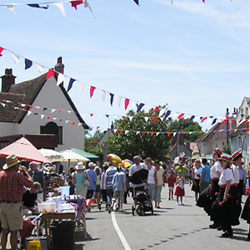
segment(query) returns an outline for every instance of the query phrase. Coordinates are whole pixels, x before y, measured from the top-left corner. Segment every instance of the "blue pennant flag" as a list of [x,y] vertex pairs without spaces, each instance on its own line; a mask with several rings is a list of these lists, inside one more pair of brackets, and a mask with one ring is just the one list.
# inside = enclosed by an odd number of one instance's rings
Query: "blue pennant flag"
[[211,125],[214,125],[216,123],[217,119],[218,118],[214,118],[214,119]]
[[115,94],[109,93],[110,95],[110,101],[111,107],[113,105],[114,95]]
[[43,111],[45,111],[49,108],[45,108],[44,106]]
[[108,114],[104,115],[108,118],[109,118],[109,115]]
[[165,134],[165,132],[160,133],[164,136]]
[[137,120],[141,120],[141,117],[139,116],[137,116]]
[[32,65],[33,64],[31,60],[30,62],[30,60],[25,58],[25,70],[30,68]]
[[139,113],[145,104],[144,103],[140,103],[137,109],[137,113]]
[[67,92],[69,92],[73,85],[73,84],[76,80],[72,78],[71,77],[69,83],[68,87]]
[[42,6],[38,4],[27,4],[28,6],[34,8],[47,9],[49,8],[49,5],[43,6]]
[[139,5],[139,0],[132,0],[138,5]]
[[172,111],[168,110],[165,115],[165,119],[172,113],[170,112]]
[[192,121],[195,117],[193,114],[189,120]]

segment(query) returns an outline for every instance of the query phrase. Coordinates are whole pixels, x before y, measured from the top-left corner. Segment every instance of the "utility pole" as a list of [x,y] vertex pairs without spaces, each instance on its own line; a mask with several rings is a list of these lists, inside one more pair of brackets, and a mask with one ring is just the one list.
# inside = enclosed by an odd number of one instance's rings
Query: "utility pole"
[[[227,134],[226,132],[227,139],[226,137],[227,141],[227,147],[229,144],[229,119],[228,118],[226,122],[226,126]],[[227,107],[226,112],[226,117],[230,116],[229,115],[229,110]]]

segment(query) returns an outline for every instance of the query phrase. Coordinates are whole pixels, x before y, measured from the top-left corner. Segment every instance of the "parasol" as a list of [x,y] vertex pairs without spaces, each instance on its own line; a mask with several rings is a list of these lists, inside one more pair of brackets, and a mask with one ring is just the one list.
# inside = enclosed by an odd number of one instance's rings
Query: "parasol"
[[143,168],[143,169],[140,170],[134,173],[130,178],[130,182],[132,182],[134,184],[142,184],[147,179],[148,175],[148,170]]
[[29,141],[25,138],[23,137],[9,145],[4,148],[0,150],[0,157],[6,157],[9,155],[15,154],[18,158],[24,161],[28,161],[45,162],[51,163],[51,161],[41,154],[37,148]]
[[47,158],[52,162],[59,162],[63,161],[63,159],[62,155],[58,152],[54,150],[50,149],[43,148],[38,150],[40,151],[39,152]]
[[122,168],[126,168],[130,167],[133,163],[134,162],[128,159],[124,159],[126,160],[122,160]]
[[116,167],[120,165],[118,164],[122,164],[122,162],[119,156],[118,156],[114,154],[109,154],[108,157],[109,162],[110,161],[112,165],[116,166]]

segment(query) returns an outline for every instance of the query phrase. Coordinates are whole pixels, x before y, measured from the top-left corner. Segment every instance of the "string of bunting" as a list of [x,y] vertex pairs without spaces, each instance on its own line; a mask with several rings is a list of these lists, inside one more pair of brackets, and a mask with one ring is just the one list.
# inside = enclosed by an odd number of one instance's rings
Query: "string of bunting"
[[88,2],[88,0],[73,0],[69,1],[65,0],[64,1],[38,2],[32,3],[26,4],[28,3],[16,3],[4,4],[0,4],[0,7],[4,7],[8,8],[10,12],[14,15],[16,15],[15,8],[16,7],[21,6],[25,6],[23,5],[33,8],[45,10],[48,10],[49,6],[52,5],[56,6],[63,16],[66,16],[66,14],[64,6],[65,3],[70,3],[73,8],[77,11],[78,7],[78,6],[83,4],[84,7],[89,9],[92,13],[93,15],[93,12]]
[[[35,64],[37,67],[40,73],[42,73],[46,70],[48,70],[46,77],[46,81],[47,80],[55,76],[56,72],[58,74],[57,81],[57,86],[63,83],[68,77],[69,83],[67,89],[68,93],[76,83],[81,83],[81,91],[86,84],[89,88],[89,95],[91,100],[98,89],[100,92],[102,97],[103,103],[108,95],[110,99],[111,108],[114,104],[114,99],[116,99],[118,107],[121,107],[121,101],[124,100],[124,107],[125,111],[129,109],[134,110],[135,109],[138,115],[142,111],[148,112],[149,110],[153,109],[152,117],[144,117],[145,120],[152,118],[155,124],[158,118],[162,119],[178,119],[176,120],[183,119],[186,121],[200,122],[202,125],[205,121],[208,124],[213,125],[220,121],[224,124],[229,120],[228,116],[223,117],[219,116],[205,116],[189,114],[184,113],[167,109],[161,109],[158,107],[153,107],[148,104],[144,103],[121,96],[118,96],[109,91],[98,88],[92,85],[93,84],[84,83],[70,76],[61,73],[55,70],[41,64],[35,61],[31,60],[4,47],[0,47],[0,59],[5,51],[9,53],[13,59],[15,63],[19,63],[21,57],[24,59],[24,69],[27,70]],[[129,119],[133,119],[133,117],[129,117]],[[232,118],[232,123],[234,120]]]
[[[57,120],[60,122],[64,122],[69,125],[76,126],[80,126],[84,124],[82,123],[71,120],[55,117],[50,115],[46,115],[38,112],[34,112],[30,110],[34,108],[29,105],[22,104],[22,106],[20,107],[8,105],[9,104],[4,103],[2,99],[0,99],[0,104],[4,107],[8,108],[12,108],[15,110],[19,110],[25,112],[26,112],[29,117],[32,113],[35,117],[36,116],[40,117],[41,120],[45,119],[49,121],[50,120]],[[126,135],[129,133],[136,133],[136,135],[142,134],[140,135],[144,136],[145,135],[156,136],[160,135],[165,136],[163,135],[170,137],[170,136],[174,136],[177,134],[181,135],[182,133],[183,135],[190,134],[204,134],[204,132],[202,131],[177,131],[179,132],[173,131],[166,131],[168,132],[160,131],[136,131],[132,130],[114,129],[114,133],[117,133]],[[222,129],[218,130],[211,131],[213,132],[208,131],[207,133],[218,133],[225,132],[226,134],[230,132],[235,132],[240,131],[241,133],[248,132],[248,128],[232,129],[233,128],[226,130]],[[44,107],[42,111],[47,111],[48,109]],[[100,129],[100,126],[96,126],[96,130]],[[67,111],[67,113],[74,113],[71,111]],[[59,108],[58,112],[63,112]],[[6,102],[11,104],[11,101]],[[54,112],[57,109],[53,109]],[[38,106],[35,107],[38,108]]]

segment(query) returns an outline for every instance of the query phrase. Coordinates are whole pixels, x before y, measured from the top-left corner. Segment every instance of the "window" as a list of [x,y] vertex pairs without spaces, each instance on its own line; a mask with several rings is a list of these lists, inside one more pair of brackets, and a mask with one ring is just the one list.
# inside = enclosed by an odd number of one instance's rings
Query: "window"
[[247,119],[249,115],[248,112],[248,107],[246,107],[245,110],[245,116]]
[[40,129],[40,134],[53,134],[57,135],[58,139],[58,144],[63,144],[63,127],[61,126],[57,126],[57,124],[53,122],[50,122],[45,125],[47,126],[41,126]]

